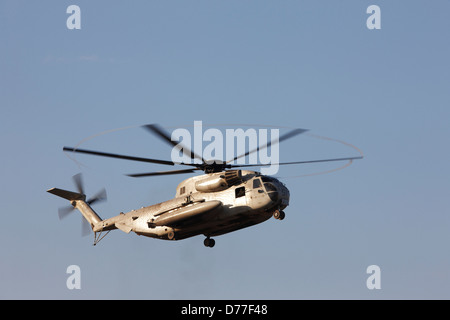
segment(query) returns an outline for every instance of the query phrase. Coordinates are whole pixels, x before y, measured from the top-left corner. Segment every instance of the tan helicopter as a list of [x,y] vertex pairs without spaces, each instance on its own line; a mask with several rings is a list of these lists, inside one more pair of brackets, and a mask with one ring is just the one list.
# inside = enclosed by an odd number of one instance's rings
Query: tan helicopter
[[[106,199],[106,194],[103,190],[91,199],[86,200],[80,174],[73,176],[78,192],[73,192],[55,188],[49,189],[48,192],[70,201],[72,207],[60,208],[58,217],[63,218],[75,208],[79,210],[94,232],[94,246],[112,230],[119,229],[126,233],[134,232],[138,235],[167,240],[180,240],[202,234],[206,236],[203,244],[207,247],[213,247],[215,243],[214,237],[261,223],[272,217],[282,221],[285,216],[284,210],[289,204],[290,193],[284,184],[274,177],[263,175],[255,171],[243,170],[234,168],[262,166],[266,164],[228,164],[232,161],[267,147],[270,143],[250,151],[224,163],[220,161],[207,161],[184,146],[183,151],[190,155],[191,159],[201,159],[201,163],[181,163],[192,168],[178,170],[132,174],[131,177],[142,177],[190,173],[201,169],[205,174],[188,178],[177,186],[175,198],[170,200],[125,213],[104,220],[90,207],[93,203]],[[64,147],[63,150],[73,152],[120,159],[169,165],[173,166],[175,162],[162,160],[129,156],[68,147]],[[171,140],[170,135],[157,125],[151,124],[143,127],[173,146],[180,148],[180,144]],[[278,163],[283,165],[361,159],[361,157],[354,157]],[[279,138],[279,142],[305,132],[305,129],[294,129]]]

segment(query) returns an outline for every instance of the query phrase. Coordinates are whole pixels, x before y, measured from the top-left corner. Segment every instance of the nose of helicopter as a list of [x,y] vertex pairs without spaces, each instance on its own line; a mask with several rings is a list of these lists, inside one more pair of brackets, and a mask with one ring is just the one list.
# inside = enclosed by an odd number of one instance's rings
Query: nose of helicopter
[[272,202],[276,202],[278,201],[279,195],[278,189],[275,183],[273,181],[271,182],[266,182],[264,185],[267,193]]
[[269,181],[267,178],[263,180],[266,180],[264,184],[267,193],[271,201],[279,206],[280,209],[282,210],[288,206],[289,204],[289,195],[290,197],[289,191],[285,186],[285,185],[278,180],[273,178],[272,177]]
[[277,186],[278,200],[280,204],[280,209],[282,210],[286,208],[289,204],[289,198],[290,196],[289,191],[286,187],[285,185],[280,182],[279,182]]

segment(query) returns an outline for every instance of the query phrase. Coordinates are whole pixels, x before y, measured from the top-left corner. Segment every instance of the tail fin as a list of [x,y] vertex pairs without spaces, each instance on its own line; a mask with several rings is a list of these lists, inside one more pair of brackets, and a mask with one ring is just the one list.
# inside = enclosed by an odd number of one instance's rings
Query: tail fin
[[46,191],[55,195],[66,199],[70,201],[81,200],[85,200],[86,196],[84,194],[68,191],[56,188],[53,188]]
[[60,197],[61,197],[70,201],[73,206],[81,212],[83,216],[89,223],[93,229],[96,224],[102,221],[102,220],[86,201],[86,195],[79,193],[69,191],[56,188],[53,188],[46,191]]

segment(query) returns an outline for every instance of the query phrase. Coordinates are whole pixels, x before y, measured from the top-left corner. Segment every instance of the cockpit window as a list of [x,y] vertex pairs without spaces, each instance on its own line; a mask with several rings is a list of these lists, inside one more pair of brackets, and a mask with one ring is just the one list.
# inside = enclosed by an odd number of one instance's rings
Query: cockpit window
[[253,188],[260,188],[261,186],[261,182],[259,178],[255,178],[253,181]]
[[236,188],[235,191],[235,196],[236,198],[240,197],[245,196],[245,187],[238,187],[240,188]]
[[264,185],[266,189],[267,192],[276,191],[277,191],[276,187],[271,183],[264,183]]
[[278,180],[274,178],[272,178],[268,176],[262,176],[261,178],[263,182],[277,182]]

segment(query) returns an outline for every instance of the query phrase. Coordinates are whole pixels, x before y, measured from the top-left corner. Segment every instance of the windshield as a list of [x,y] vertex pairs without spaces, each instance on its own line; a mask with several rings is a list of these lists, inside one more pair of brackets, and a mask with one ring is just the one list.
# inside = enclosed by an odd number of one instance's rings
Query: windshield
[[278,180],[274,178],[267,176],[262,176],[261,178],[263,182],[278,182]]
[[266,189],[267,192],[277,191],[276,187],[271,183],[264,183],[264,185]]
[[253,181],[253,188],[260,188],[261,186],[261,182],[259,178],[255,178]]

